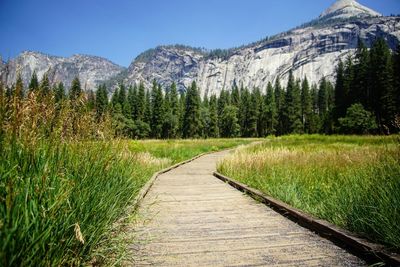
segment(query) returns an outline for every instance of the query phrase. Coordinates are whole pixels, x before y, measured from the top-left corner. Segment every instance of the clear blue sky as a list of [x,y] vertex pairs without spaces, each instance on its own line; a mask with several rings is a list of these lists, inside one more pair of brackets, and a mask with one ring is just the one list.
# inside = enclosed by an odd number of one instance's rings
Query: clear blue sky
[[[219,48],[227,48],[244,44],[287,30],[317,17],[321,12],[332,4],[335,0],[65,0],[0,0],[0,54],[4,60],[14,57],[23,50],[39,51],[53,55],[68,56],[81,53],[105,57],[118,64],[128,66],[138,54],[150,48],[164,44],[181,44],[212,49]],[[400,0],[359,0],[359,2],[385,15],[400,14]]]

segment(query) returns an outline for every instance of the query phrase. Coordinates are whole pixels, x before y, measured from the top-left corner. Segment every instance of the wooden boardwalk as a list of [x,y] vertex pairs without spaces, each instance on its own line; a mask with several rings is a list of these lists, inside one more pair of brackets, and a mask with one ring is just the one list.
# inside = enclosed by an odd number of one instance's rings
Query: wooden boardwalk
[[266,206],[257,202],[214,177],[211,173],[215,170],[216,162],[228,152],[220,152],[203,156],[191,162],[159,176],[140,206],[138,223],[134,226],[135,240],[130,246],[131,261],[126,265],[139,266],[365,266],[364,262],[310,231],[301,227],[272,210]]

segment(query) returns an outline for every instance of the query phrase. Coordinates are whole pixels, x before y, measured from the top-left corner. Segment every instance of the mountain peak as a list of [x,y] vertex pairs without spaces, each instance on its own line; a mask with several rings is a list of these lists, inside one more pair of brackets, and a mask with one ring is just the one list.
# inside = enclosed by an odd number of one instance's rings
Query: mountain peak
[[373,10],[358,3],[357,1],[353,0],[338,0],[320,15],[320,18],[326,18],[335,19],[340,18],[361,17],[371,17],[382,16],[381,14]]

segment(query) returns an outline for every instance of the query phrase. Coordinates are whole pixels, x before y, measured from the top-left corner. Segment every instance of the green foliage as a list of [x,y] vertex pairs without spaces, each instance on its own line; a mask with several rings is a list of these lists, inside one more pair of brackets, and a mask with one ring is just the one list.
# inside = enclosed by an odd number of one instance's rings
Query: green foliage
[[257,126],[259,113],[259,104],[260,106],[257,90],[255,87],[254,90],[250,96],[249,105],[247,108],[247,115],[246,113],[247,119],[244,134],[245,137],[256,137],[258,134],[258,130]]
[[[239,121],[241,132],[241,136],[246,137],[248,137],[250,130],[250,124],[249,120],[250,116],[249,115],[250,111],[249,111],[251,103],[251,95],[247,88],[245,88],[241,87],[240,92],[241,99],[239,109]],[[220,120],[220,125],[222,122],[220,118]]]
[[323,77],[320,83],[318,94],[318,106],[320,122],[321,122],[320,131],[321,133],[330,134],[333,132],[333,120],[332,116],[333,104],[334,90],[332,84],[324,78]]
[[363,105],[366,110],[372,112],[377,122],[380,133],[395,133],[400,131],[399,123],[398,92],[398,81],[400,76],[396,62],[396,52],[392,54],[385,40],[381,38],[376,40],[369,51],[360,40],[354,60],[349,57],[344,65],[339,64],[337,71],[337,75],[335,90],[335,105],[333,115],[336,124],[339,123],[338,119],[344,116],[346,109],[355,103],[359,103]]
[[165,113],[164,104],[163,94],[162,91],[161,86],[156,83],[156,81],[153,81],[153,88],[151,94],[151,110],[152,108],[151,122],[150,127],[151,125],[151,136],[154,138],[161,138],[162,136],[162,132],[164,120],[164,111]]
[[95,104],[96,116],[97,120],[98,120],[103,117],[108,107],[108,98],[107,89],[105,85],[105,84],[99,86],[96,92]]
[[24,87],[21,75],[19,74],[18,74],[15,87],[14,90],[14,97],[20,99],[18,100],[22,100],[24,96]]
[[350,106],[347,110],[346,117],[342,118],[339,118],[339,122],[340,128],[343,133],[350,134],[369,134],[373,132],[373,131],[377,129],[377,125],[375,121],[374,117],[371,112],[365,110],[361,104],[357,103]]
[[200,137],[201,133],[200,109],[200,96],[197,87],[196,83],[193,81],[191,86],[188,89],[186,96],[186,101],[184,117],[183,122],[183,138],[196,138]]
[[277,131],[278,121],[278,116],[277,105],[275,99],[275,95],[274,90],[271,83],[268,83],[266,95],[265,100],[265,112],[266,130],[266,134],[269,135],[275,135]]
[[94,94],[93,90],[89,90],[86,92],[87,102],[87,108],[90,110],[94,110],[95,108],[95,92]]
[[139,120],[143,121],[144,119],[146,104],[146,96],[145,89],[143,83],[140,83],[139,85],[138,94],[136,102],[136,119]]
[[34,70],[31,77],[30,84],[29,82],[29,87],[28,87],[30,91],[35,91],[39,90],[39,83],[37,75],[35,70]]
[[221,126],[220,133],[222,137],[236,137],[238,136],[240,131],[240,127],[238,123],[237,114],[238,110],[236,106],[230,105],[226,105],[222,113],[221,120]]
[[314,119],[312,105],[312,101],[311,97],[309,84],[307,78],[305,77],[302,83],[301,88],[301,106],[302,114],[303,132],[306,133],[312,133],[312,129],[314,128]]
[[303,133],[302,114],[301,103],[300,86],[300,82],[295,80],[291,70],[289,73],[288,85],[287,85],[285,101],[285,109],[284,113],[285,119],[284,123],[286,131],[285,133]]
[[342,100],[347,99],[348,95],[348,94],[345,90],[344,66],[343,62],[340,60],[336,70],[336,74],[335,95],[335,102],[334,115],[335,119],[341,118],[345,115],[347,107],[346,106],[346,102]]
[[216,138],[219,137],[219,128],[217,104],[217,99],[215,95],[214,95],[210,97],[209,105],[210,115],[210,120],[208,130],[208,137]]
[[285,116],[284,112],[285,110],[284,105],[285,107],[285,95],[283,90],[281,86],[279,77],[277,77],[276,81],[275,79],[274,90],[275,97],[277,112],[278,123],[277,128],[277,135],[281,135],[285,133],[285,127],[284,122]]
[[45,73],[42,78],[41,82],[40,83],[39,90],[42,97],[44,97],[48,96],[51,90],[49,78],[47,73]]
[[[78,77],[75,77],[72,82],[71,87],[69,91],[69,99],[73,102],[75,101],[81,96],[82,92],[80,81]],[[43,91],[42,86],[41,84],[41,91]],[[42,82],[43,84],[43,81],[45,78],[43,78]],[[46,77],[47,80],[47,76],[45,76]]]
[[65,99],[66,97],[64,85],[62,82],[59,82],[57,86],[55,87],[54,92],[55,99],[56,103],[59,103]]

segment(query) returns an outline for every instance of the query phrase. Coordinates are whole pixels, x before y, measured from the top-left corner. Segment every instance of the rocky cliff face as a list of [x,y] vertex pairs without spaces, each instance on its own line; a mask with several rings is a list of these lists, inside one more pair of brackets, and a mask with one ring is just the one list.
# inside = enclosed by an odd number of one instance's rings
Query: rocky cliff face
[[377,37],[384,37],[393,50],[399,44],[400,36],[400,17],[383,17],[378,13],[352,0],[339,0],[321,14],[319,18],[301,27],[254,44],[230,51],[224,56],[210,56],[205,52],[182,47],[169,46],[155,48],[143,61],[140,57],[132,63],[128,69],[124,80],[129,84],[143,81],[149,86],[153,79],[167,86],[174,80],[181,90],[185,90],[194,79],[197,83],[203,94],[217,94],[223,89],[230,89],[234,84],[252,88],[256,86],[264,90],[269,82],[273,82],[279,77],[284,84],[287,80],[289,69],[292,69],[296,77],[301,78],[305,76],[313,83],[318,83],[323,76],[333,81],[336,67],[340,58],[344,59],[355,52],[359,38],[369,47]]
[[22,53],[17,57],[4,64],[0,71],[1,80],[9,86],[15,82],[17,73],[21,73],[22,78],[25,84],[29,84],[30,79],[33,72],[35,70],[40,80],[47,71],[51,83],[62,82],[68,89],[74,77],[78,76],[82,83],[82,87],[88,89],[96,89],[97,85],[107,80],[121,72],[124,68],[117,65],[108,60],[100,57],[84,55],[74,55],[68,58],[52,56],[36,52],[27,51]]

